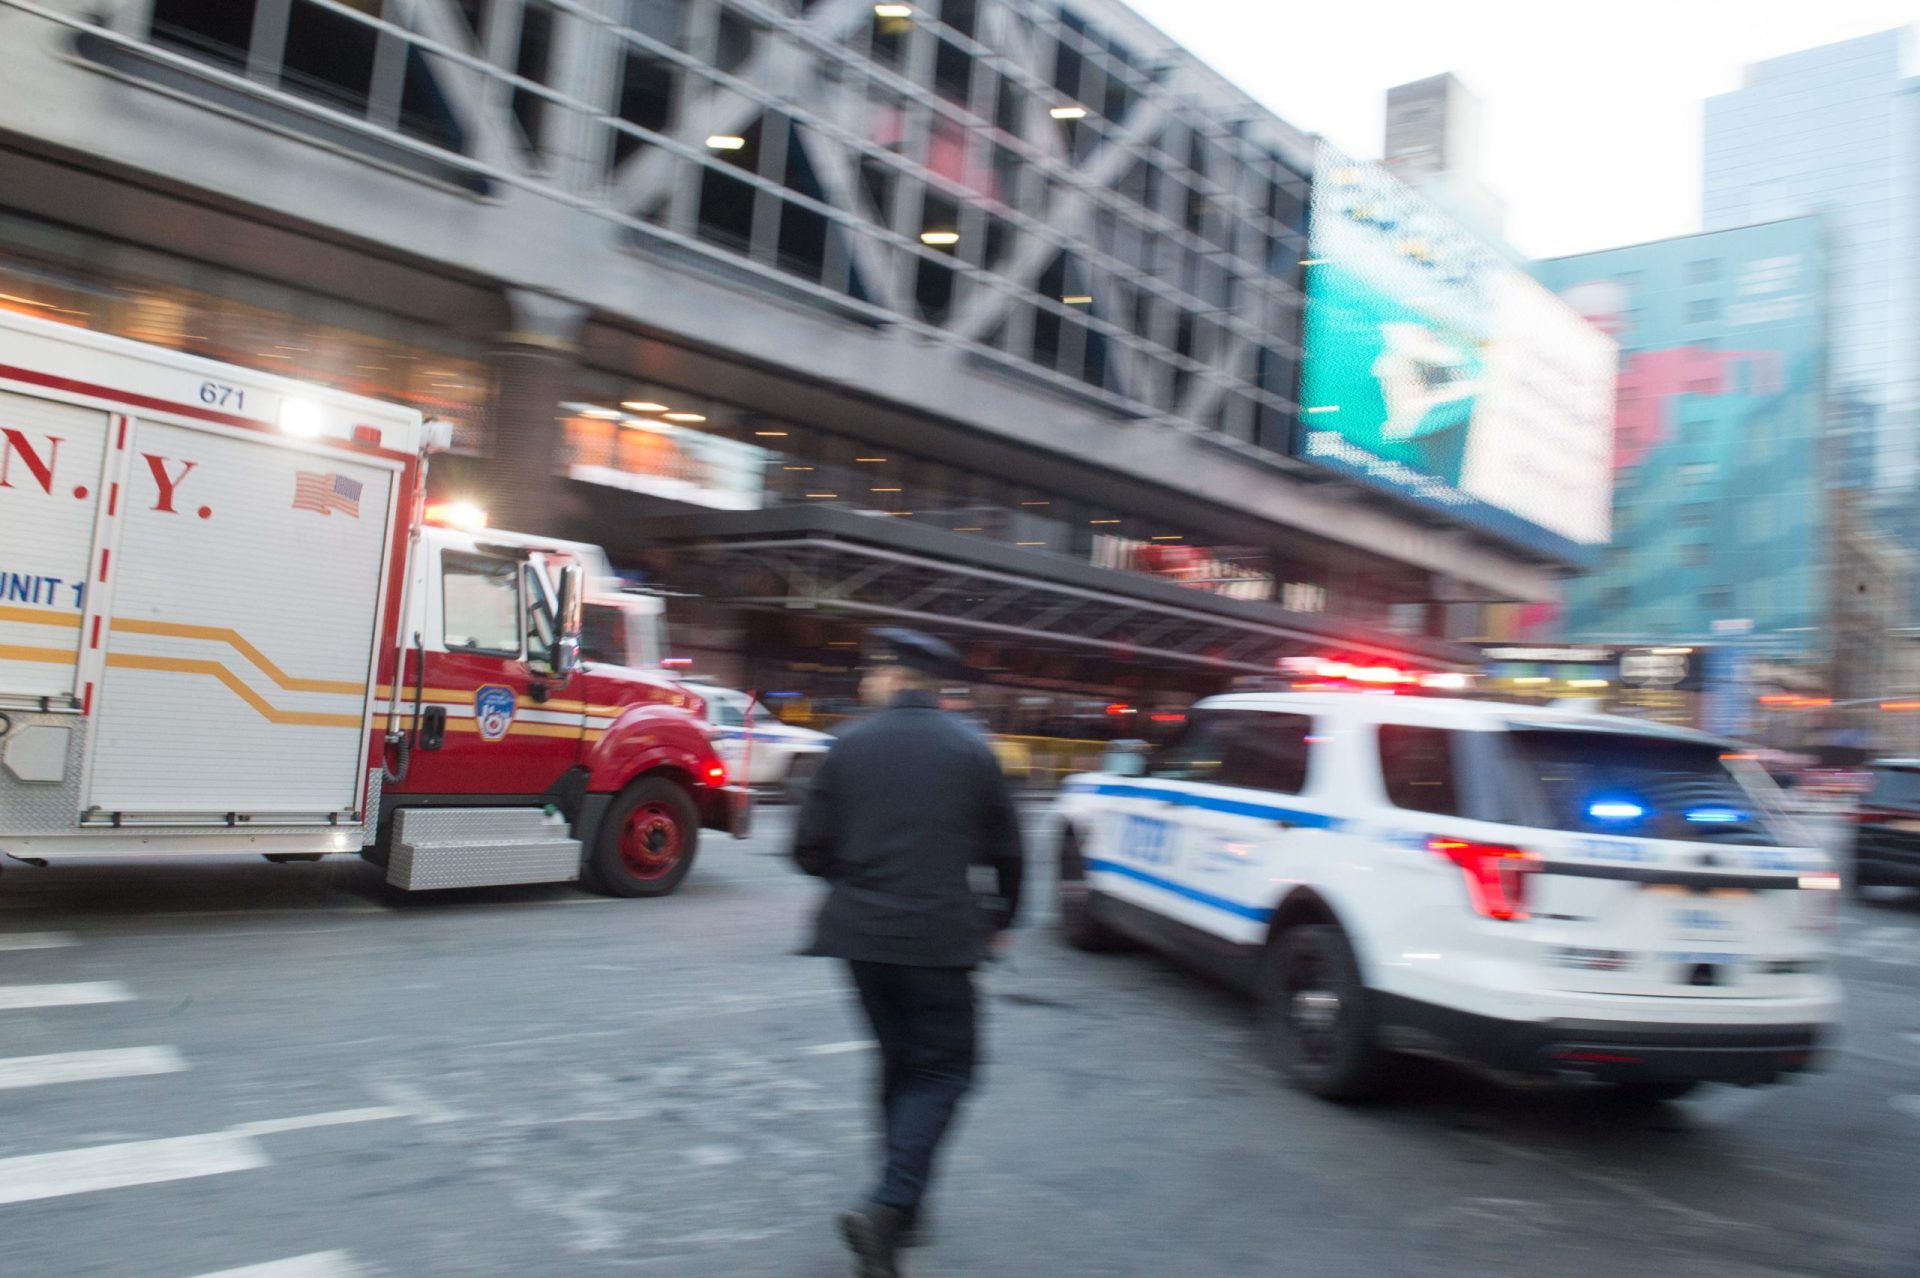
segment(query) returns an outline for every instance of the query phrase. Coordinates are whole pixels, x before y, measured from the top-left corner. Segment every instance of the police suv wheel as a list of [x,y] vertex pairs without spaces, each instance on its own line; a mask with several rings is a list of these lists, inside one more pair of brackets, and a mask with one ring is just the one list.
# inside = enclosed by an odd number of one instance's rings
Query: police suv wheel
[[1313,924],[1291,927],[1268,946],[1259,975],[1259,1010],[1267,1049],[1275,1064],[1296,1087],[1327,1099],[1352,1100],[1376,1094],[1384,1084],[1387,1056],[1374,1041],[1374,1016],[1370,995],[1360,981],[1357,961],[1342,930],[1333,924]]
[[1061,834],[1058,856],[1058,907],[1062,934],[1069,944],[1084,951],[1108,951],[1126,947],[1125,938],[1093,915],[1090,889],[1085,878],[1085,869],[1077,837],[1070,829]]
[[692,866],[700,832],[699,812],[685,788],[664,777],[643,777],[632,782],[620,793],[604,818],[586,867],[589,885],[608,894],[623,897],[648,897],[669,894],[681,884]]

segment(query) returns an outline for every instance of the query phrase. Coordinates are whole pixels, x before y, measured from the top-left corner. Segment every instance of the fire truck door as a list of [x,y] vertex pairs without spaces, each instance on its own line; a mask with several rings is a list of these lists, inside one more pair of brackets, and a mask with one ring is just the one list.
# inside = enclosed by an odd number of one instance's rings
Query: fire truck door
[[[414,726],[416,697],[420,703],[419,730],[405,782],[387,786],[389,791],[441,796],[534,797],[544,794],[581,757],[585,717],[578,676],[564,684],[549,673],[555,627],[552,596],[540,571],[521,557],[448,548],[427,569],[435,578],[420,651],[409,654],[402,725]],[[417,676],[424,655],[424,680]]]

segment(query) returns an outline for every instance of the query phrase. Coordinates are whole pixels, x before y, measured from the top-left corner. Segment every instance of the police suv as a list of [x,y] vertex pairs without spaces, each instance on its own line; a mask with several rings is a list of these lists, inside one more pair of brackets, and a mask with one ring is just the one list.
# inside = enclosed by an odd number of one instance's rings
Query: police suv
[[1839,1012],[1840,996],[1823,954],[1838,900],[1839,877],[1786,811],[1765,771],[1716,738],[1635,720],[1485,702],[1336,692],[1235,694],[1199,702],[1179,738],[1157,755],[1110,755],[1104,772],[1071,777],[1056,804],[1062,926],[1069,942],[1091,950],[1139,940],[1227,977],[1257,996],[1265,1041],[1280,1068],[1302,1088],[1335,1099],[1377,1091],[1396,1053],[1427,1055],[1520,1073],[1598,1077],[1647,1098],[1676,1097],[1703,1081],[1761,1084],[1809,1067]]

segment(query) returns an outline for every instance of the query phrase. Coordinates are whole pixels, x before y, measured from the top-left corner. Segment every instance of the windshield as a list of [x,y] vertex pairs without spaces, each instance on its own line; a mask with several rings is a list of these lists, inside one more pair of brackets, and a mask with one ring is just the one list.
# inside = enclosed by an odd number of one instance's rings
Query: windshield
[[736,694],[709,688],[699,690],[709,703],[711,717],[714,723],[727,727],[740,727],[746,724],[747,699]]
[[1906,807],[1920,807],[1920,770],[1881,768],[1875,769],[1873,787],[1865,801],[1870,804]]
[[1754,791],[1759,782],[1734,774],[1721,750],[1714,744],[1624,733],[1524,730],[1510,734],[1522,767],[1533,778],[1546,805],[1550,828],[1583,833],[1763,845],[1777,844],[1768,820],[1769,796]]

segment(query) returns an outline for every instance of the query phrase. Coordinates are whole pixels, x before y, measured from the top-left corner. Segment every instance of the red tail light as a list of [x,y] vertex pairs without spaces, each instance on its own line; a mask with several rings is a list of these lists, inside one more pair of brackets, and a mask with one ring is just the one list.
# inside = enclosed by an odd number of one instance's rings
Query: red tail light
[[1896,813],[1880,810],[1859,810],[1852,815],[1852,819],[1855,823],[1863,825],[1876,825],[1888,823],[1896,818]]
[[1529,917],[1526,900],[1528,878],[1538,867],[1538,854],[1515,848],[1439,837],[1428,840],[1429,850],[1445,857],[1460,867],[1464,874],[1470,899],[1475,911],[1483,916],[1500,920],[1523,920]]
[[727,783],[727,772],[725,764],[716,760],[707,765],[704,776],[708,786],[721,787]]

